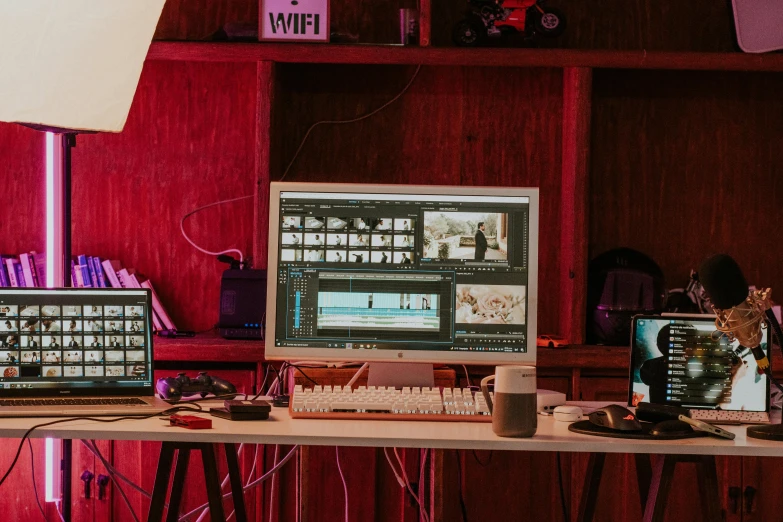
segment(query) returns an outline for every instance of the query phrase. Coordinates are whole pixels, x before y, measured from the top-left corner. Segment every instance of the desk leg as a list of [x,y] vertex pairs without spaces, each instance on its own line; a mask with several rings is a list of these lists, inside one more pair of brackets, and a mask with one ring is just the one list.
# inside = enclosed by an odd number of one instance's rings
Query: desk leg
[[716,465],[714,456],[710,455],[701,457],[697,465],[697,473],[703,518],[704,522],[722,522],[720,506],[720,500],[718,496],[718,489]]
[[178,522],[180,506],[190,458],[190,449],[181,447],[178,451],[174,477],[171,490],[166,522]]
[[664,522],[665,510],[678,457],[673,455],[664,455],[658,461],[655,466],[643,518],[643,522]]
[[243,486],[242,479],[239,467],[236,446],[233,442],[224,444],[232,492],[232,497],[234,506],[236,522],[247,522],[247,516],[245,507]]
[[577,522],[592,522],[594,515],[604,466],[606,457],[606,453],[591,453],[589,459],[587,468],[585,474],[585,480],[581,495],[577,517]]
[[216,458],[213,444],[204,444],[201,449],[208,499],[210,510],[210,517],[213,522],[225,521],[225,515],[222,502],[222,492],[218,475]]
[[148,517],[148,522],[161,522],[165,505],[166,494],[168,490],[168,486],[176,444],[172,442],[163,442],[158,464]]
[[644,513],[646,506],[652,478],[652,469],[649,455],[636,453],[635,456],[635,460],[638,486],[639,490],[641,507],[641,512]]

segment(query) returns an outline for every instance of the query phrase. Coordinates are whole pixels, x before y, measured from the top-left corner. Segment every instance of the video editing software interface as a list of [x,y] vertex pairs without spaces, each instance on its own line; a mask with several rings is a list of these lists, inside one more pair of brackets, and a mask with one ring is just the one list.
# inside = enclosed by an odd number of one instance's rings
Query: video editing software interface
[[[670,318],[636,318],[635,322],[632,357],[633,386],[631,392],[630,402],[635,405],[639,402],[665,403],[693,408],[758,411],[766,411],[769,386],[767,376],[759,372],[757,364],[749,349],[741,346],[715,330],[714,316],[694,319]],[[763,337],[762,348],[768,355],[767,332],[765,328]]]
[[527,315],[529,197],[282,192],[280,198],[275,345],[301,348],[449,350],[526,353]]
[[151,337],[147,294],[143,291],[118,291],[104,292],[69,290],[4,290],[0,294],[0,389],[104,387],[149,387],[151,380]]

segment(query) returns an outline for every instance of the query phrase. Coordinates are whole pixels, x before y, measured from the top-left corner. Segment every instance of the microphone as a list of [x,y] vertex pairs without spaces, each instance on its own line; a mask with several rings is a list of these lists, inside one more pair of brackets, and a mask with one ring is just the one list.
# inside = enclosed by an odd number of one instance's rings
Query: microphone
[[732,340],[737,340],[741,346],[749,348],[752,352],[760,370],[768,372],[769,362],[760,345],[763,337],[762,326],[766,313],[772,306],[770,299],[771,289],[766,289],[749,292],[747,282],[738,265],[729,255],[719,254],[708,258],[701,266],[698,273],[700,282],[711,301],[716,315],[716,328]]

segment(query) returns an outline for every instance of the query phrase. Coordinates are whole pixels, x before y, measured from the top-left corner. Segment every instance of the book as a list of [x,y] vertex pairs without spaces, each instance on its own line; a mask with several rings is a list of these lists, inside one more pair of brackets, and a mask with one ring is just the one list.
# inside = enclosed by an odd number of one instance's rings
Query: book
[[108,286],[106,280],[102,266],[102,264],[99,257],[92,257],[93,263],[99,285],[98,286],[102,288],[106,288]]
[[159,316],[162,326],[166,329],[174,330],[176,327],[162,305],[156,292],[150,280],[148,279],[141,283],[141,287],[150,289],[151,293],[154,312]]
[[10,283],[6,267],[5,258],[9,256],[0,256],[0,287],[7,287],[11,286]]
[[130,279],[130,275],[135,273],[135,269],[130,269],[122,268],[117,272],[117,276],[122,287],[125,288],[134,288],[133,283]]
[[118,278],[117,272],[121,269],[121,263],[117,260],[107,260],[103,260],[101,264],[104,270],[109,283],[113,288],[121,288],[122,286]]
[[17,259],[12,259],[13,268],[18,287],[27,287],[23,271],[21,262]]
[[91,281],[94,288],[99,288],[100,286],[98,281],[97,272],[96,274],[93,258],[90,256],[85,256]]
[[33,266],[30,257],[29,253],[21,253],[19,256],[19,262],[21,266],[22,270],[22,274],[26,287],[34,287],[36,286],[34,277],[31,269]]
[[[88,260],[85,255],[78,255],[77,258],[77,268],[82,271],[81,277],[82,281],[82,286],[88,288],[92,288],[93,286],[92,277],[89,269]],[[77,278],[79,275],[77,269]]]
[[77,264],[73,267],[74,269],[73,276],[74,274],[74,281],[74,287],[81,288],[85,288],[85,281],[84,272],[81,270],[84,268],[83,265]]
[[10,256],[4,259],[7,269],[9,280],[9,286],[14,287],[19,287],[20,285],[17,279],[16,265],[18,265],[18,260]]
[[30,253],[33,256],[35,269],[35,273],[37,277],[39,286],[44,287],[48,286],[47,285],[46,256],[45,253],[38,253],[34,251]]
[[77,287],[76,268],[75,261],[71,259],[71,287]]

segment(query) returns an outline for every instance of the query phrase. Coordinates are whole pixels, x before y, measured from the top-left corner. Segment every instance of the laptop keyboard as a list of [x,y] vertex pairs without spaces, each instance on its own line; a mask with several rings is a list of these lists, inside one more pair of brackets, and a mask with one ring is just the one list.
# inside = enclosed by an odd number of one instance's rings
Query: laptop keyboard
[[146,402],[138,398],[60,398],[56,399],[8,399],[0,400],[0,407],[40,406],[148,406]]
[[691,418],[708,422],[718,423],[723,422],[745,424],[763,424],[771,422],[770,421],[768,412],[738,411],[714,410],[690,410],[690,414]]

